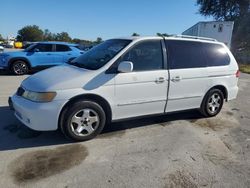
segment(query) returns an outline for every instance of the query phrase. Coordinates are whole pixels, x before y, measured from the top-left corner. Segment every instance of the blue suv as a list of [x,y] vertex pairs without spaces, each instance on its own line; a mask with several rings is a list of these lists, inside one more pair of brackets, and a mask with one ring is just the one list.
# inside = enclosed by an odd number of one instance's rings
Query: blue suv
[[44,68],[61,64],[66,63],[72,60],[85,52],[78,47],[80,45],[61,42],[38,42],[33,44],[24,50],[20,51],[1,53],[0,56],[0,69],[10,70],[14,74],[18,75],[22,75],[28,73],[31,69]]

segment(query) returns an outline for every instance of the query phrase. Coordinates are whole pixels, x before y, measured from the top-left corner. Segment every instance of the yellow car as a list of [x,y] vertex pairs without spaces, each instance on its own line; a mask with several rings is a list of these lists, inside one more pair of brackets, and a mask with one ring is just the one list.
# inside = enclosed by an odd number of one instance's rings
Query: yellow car
[[22,48],[23,47],[23,43],[21,42],[15,42],[14,45],[15,48]]

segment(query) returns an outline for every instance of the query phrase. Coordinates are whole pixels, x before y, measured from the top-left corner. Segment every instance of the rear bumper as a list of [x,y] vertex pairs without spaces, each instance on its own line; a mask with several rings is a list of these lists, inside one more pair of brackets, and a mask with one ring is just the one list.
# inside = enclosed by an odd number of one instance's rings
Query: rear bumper
[[238,92],[239,89],[238,86],[234,86],[236,87],[229,88],[228,91],[228,100],[227,98],[228,102],[230,100],[236,99]]
[[30,101],[16,95],[15,95],[10,98],[9,99],[9,103],[10,109],[13,109],[16,117],[20,121],[28,127],[34,130],[41,131],[47,131],[56,130],[58,127],[58,120],[60,112],[63,106],[66,102],[67,101],[58,100],[60,101],[54,101],[46,103],[38,103]]

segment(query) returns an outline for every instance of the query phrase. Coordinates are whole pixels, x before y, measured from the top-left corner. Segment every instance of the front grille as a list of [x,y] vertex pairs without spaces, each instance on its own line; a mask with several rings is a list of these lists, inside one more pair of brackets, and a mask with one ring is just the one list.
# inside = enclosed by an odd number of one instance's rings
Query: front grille
[[19,87],[17,90],[16,94],[19,96],[22,96],[25,91],[22,87]]

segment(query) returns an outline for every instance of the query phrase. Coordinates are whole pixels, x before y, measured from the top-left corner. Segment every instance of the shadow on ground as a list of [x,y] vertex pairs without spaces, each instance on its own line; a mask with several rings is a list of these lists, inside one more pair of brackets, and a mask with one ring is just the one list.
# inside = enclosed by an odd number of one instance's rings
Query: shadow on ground
[[[63,136],[60,131],[52,131],[42,132],[34,131],[26,127],[19,122],[15,117],[12,111],[7,107],[0,107],[0,151],[17,149],[20,148],[26,148],[43,146],[58,145],[63,144],[70,143],[73,141],[70,141]],[[106,126],[99,138],[105,137],[105,133],[110,138],[117,136],[120,132],[120,131],[134,128],[139,127],[149,126],[153,125],[158,124],[162,126],[167,126],[173,121],[178,120],[197,119],[202,118],[197,111],[185,111],[187,112],[175,113],[163,116],[158,116],[143,118],[132,120],[114,123]]]
[[[6,70],[0,70],[0,76],[16,76],[18,75],[14,75],[13,73],[10,72],[12,71]],[[38,70],[34,70],[30,71],[27,75],[31,75],[36,73],[40,71]]]

